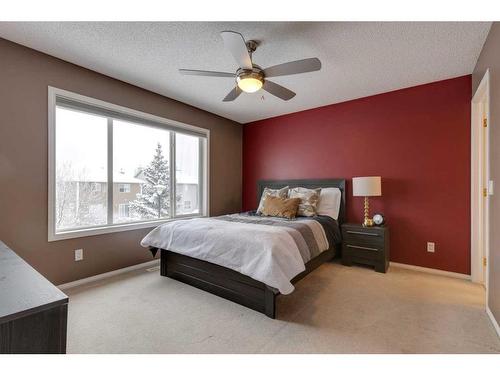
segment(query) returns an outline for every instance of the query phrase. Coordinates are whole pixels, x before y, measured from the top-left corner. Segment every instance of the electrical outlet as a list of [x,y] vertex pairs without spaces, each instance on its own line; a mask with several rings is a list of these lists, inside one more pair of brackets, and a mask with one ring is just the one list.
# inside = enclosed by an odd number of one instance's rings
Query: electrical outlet
[[83,260],[83,249],[76,249],[75,252],[75,261],[79,261]]
[[434,253],[435,251],[435,243],[433,242],[427,242],[427,251],[430,252]]

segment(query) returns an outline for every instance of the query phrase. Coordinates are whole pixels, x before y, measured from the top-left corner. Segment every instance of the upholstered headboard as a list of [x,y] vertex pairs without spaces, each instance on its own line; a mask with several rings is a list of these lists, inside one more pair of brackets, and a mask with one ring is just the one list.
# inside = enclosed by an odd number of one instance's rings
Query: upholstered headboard
[[342,194],[340,210],[338,220],[339,224],[345,223],[346,217],[346,202],[345,179],[297,179],[293,180],[259,180],[257,186],[257,206],[260,201],[262,193],[265,187],[275,189],[287,186],[291,188],[298,187],[311,188],[309,189],[319,188],[336,187],[340,189]]

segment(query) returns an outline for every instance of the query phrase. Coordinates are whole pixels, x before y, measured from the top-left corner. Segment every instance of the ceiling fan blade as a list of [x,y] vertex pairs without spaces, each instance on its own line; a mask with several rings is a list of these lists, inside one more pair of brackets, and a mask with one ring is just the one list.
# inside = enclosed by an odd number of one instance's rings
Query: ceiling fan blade
[[216,77],[229,77],[234,78],[236,74],[232,73],[222,72],[211,71],[197,70],[183,69],[179,69],[179,73],[185,75],[205,76]]
[[282,86],[271,81],[265,80],[264,82],[263,89],[273,95],[286,101],[292,99],[296,94],[296,93]]
[[267,68],[263,70],[265,77],[272,77],[297,74],[321,70],[321,61],[317,58],[309,58],[307,59],[299,60],[281,64],[273,66]]
[[252,61],[245,42],[243,36],[239,33],[232,31],[222,31],[221,35],[223,39],[225,47],[228,49],[233,56],[240,67],[244,69],[253,69]]
[[234,101],[242,92],[242,90],[237,86],[235,86],[227,95],[223,100],[223,102],[225,102]]

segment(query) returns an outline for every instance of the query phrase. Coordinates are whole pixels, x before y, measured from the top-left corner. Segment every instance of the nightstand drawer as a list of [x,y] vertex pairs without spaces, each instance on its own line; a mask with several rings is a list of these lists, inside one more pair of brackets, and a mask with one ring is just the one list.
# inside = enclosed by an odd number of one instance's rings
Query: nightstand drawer
[[343,232],[344,237],[344,241],[354,244],[364,245],[362,244],[377,245],[382,246],[384,243],[384,233],[382,232],[355,230],[357,229],[345,229]]
[[364,259],[379,259],[384,250],[380,247],[377,247],[372,245],[368,246],[369,245],[359,245],[351,243],[347,243],[349,244],[345,244],[345,250],[349,253],[354,257]]

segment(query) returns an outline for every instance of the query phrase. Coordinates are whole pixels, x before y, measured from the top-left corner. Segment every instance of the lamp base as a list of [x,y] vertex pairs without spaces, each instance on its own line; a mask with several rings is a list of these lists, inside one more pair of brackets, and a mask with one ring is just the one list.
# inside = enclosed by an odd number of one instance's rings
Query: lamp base
[[365,218],[363,224],[362,222],[363,227],[371,227],[375,224],[373,224],[373,220],[368,218]]
[[364,199],[364,216],[363,227],[369,227],[373,226],[373,220],[369,218],[369,199],[370,198],[366,197]]

